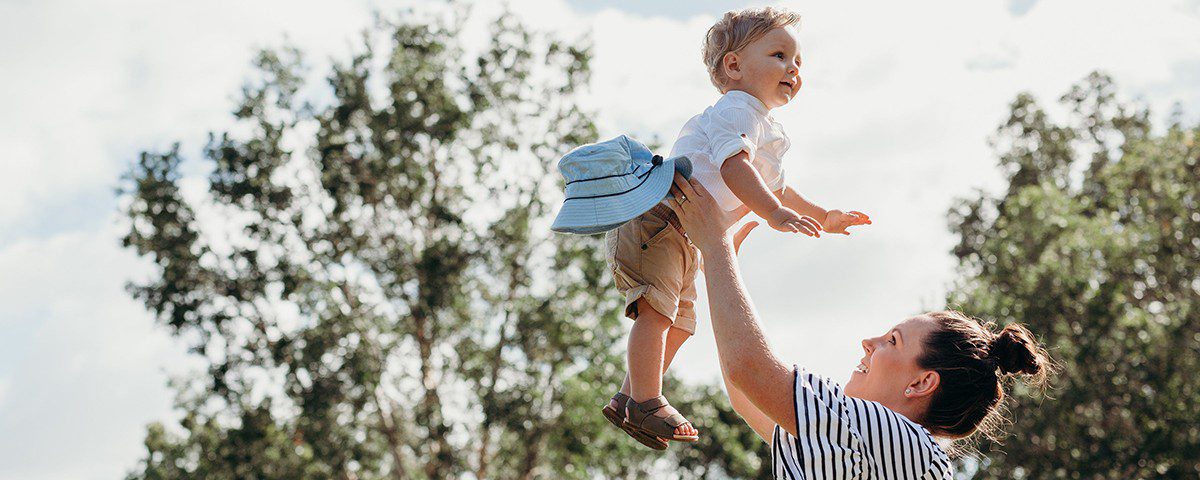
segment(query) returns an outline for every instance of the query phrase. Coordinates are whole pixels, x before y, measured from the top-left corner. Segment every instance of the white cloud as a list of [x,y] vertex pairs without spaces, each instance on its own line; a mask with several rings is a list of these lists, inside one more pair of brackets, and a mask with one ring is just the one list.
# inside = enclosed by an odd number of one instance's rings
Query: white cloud
[[4,331],[0,375],[0,478],[113,478],[132,465],[149,421],[171,418],[171,394],[164,388],[168,372],[179,372],[185,356],[180,347],[150,321],[144,309],[124,292],[125,279],[146,274],[148,266],[115,244],[116,228],[109,227],[102,231],[66,233],[43,239],[17,241],[0,252],[0,330]]
[[6,2],[0,5],[0,43],[20,47],[0,50],[0,63],[8,74],[0,76],[0,97],[6,110],[0,119],[0,145],[6,148],[6,174],[0,177],[0,225],[36,213],[38,202],[92,188],[109,188],[138,150],[148,148],[166,149],[175,140],[184,140],[191,149],[199,149],[208,131],[229,126],[234,98],[246,77],[255,48],[278,46],[285,38],[306,52],[311,63],[324,63],[332,56],[343,57],[356,42],[356,33],[369,26],[374,7],[387,12],[414,1],[382,2],[374,6],[361,2],[156,2],[144,0],[123,0],[114,2]]
[[[285,34],[316,63],[347,53],[375,7],[386,12],[414,2],[166,2],[124,0],[113,2],[0,2],[0,44],[18,47],[0,49],[0,146],[5,153],[0,188],[0,243],[0,295],[0,478],[109,478],[120,475],[137,458],[144,422],[171,415],[162,368],[178,363],[178,347],[121,288],[125,280],[145,266],[117,246],[116,228],[55,224],[48,206],[109,189],[138,149],[163,148],[180,139],[189,153],[200,149],[206,131],[228,127],[233,99],[245,76],[255,47],[277,45]],[[940,1],[919,3],[871,2],[850,7],[828,2],[786,2],[805,16],[801,32],[805,85],[795,103],[776,112],[794,140],[787,165],[791,184],[823,205],[870,212],[876,223],[848,238],[804,239],[760,229],[748,242],[742,260],[747,283],[780,356],[842,380],[856,362],[858,341],[925,307],[938,307],[953,266],[943,217],[950,200],[977,186],[997,186],[993,155],[985,143],[1018,91],[1030,90],[1046,105],[1094,68],[1112,72],[1123,94],[1145,97],[1162,115],[1173,100],[1184,100],[1188,119],[1200,113],[1199,10],[1197,2],[1020,2],[1011,14],[1009,3]],[[703,33],[722,11],[687,18],[647,17],[614,8],[578,11],[562,1],[515,0],[510,8],[536,28],[555,30],[570,38],[587,32],[594,39],[593,87],[587,98],[606,137],[628,132],[669,145],[683,122],[716,99],[698,54]],[[698,334],[681,353],[674,370],[691,380],[712,380],[718,371],[705,318]],[[78,203],[74,208],[109,216],[116,206]],[[21,232],[31,219],[52,225],[48,232]],[[463,37],[466,42],[486,42],[485,29],[475,27]],[[500,11],[497,2],[480,2],[481,19]]]

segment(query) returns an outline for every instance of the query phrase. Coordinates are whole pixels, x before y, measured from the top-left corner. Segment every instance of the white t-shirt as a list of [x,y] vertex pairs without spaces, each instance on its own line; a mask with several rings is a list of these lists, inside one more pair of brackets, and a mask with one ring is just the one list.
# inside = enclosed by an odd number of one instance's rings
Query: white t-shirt
[[793,436],[779,425],[775,426],[772,444],[773,476],[777,479],[805,480],[826,479],[877,479],[952,480],[953,472],[949,458],[925,428],[876,402],[845,396],[837,383],[797,368],[794,379],[795,404],[798,436]]
[[693,176],[709,191],[724,210],[732,210],[744,204],[730,190],[721,177],[720,169],[724,161],[742,151],[746,151],[752,164],[772,192],[784,188],[783,155],[790,146],[790,141],[779,123],[769,115],[769,109],[753,95],[739,90],[731,90],[723,95],[717,102],[689,120],[683,127],[671,150],[670,156],[686,155],[693,164]]

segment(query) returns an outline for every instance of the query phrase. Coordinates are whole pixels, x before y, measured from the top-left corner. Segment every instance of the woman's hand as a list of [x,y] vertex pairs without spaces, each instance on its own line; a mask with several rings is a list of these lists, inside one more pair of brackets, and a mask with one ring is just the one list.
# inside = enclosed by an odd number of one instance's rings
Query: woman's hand
[[703,186],[696,179],[686,180],[680,174],[676,173],[671,191],[673,197],[667,204],[677,215],[690,240],[703,252],[707,249],[716,248],[728,239],[726,232],[729,227],[749,212],[749,208],[744,205],[732,211],[726,211],[721,208]]
[[760,224],[756,221],[750,221],[744,225],[732,237],[734,251],[736,255],[740,250],[740,246],[751,231]]

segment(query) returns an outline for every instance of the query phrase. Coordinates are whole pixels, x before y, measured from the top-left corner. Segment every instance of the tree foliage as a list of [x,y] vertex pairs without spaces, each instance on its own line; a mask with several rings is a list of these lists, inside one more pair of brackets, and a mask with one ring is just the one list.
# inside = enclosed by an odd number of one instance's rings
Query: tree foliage
[[[672,385],[674,396],[709,434],[698,447],[675,447],[666,457],[645,449],[606,422],[597,412],[623,379],[619,306],[596,238],[553,235],[548,230],[552,203],[561,198],[560,178],[549,168],[570,147],[597,139],[596,128],[575,97],[589,80],[589,48],[530,31],[506,15],[492,22],[488,47],[471,53],[458,43],[467,14],[453,6],[436,15],[404,14],[367,32],[351,58],[333,63],[325,88],[307,83],[309,67],[300,51],[290,48],[263,51],[234,111],[236,127],[211,135],[201,159],[185,161],[179,149],[141,154],[122,184],[130,228],[123,244],[158,265],[153,277],[131,284],[129,291],[206,363],[205,374],[178,381],[180,422],[149,426],[145,454],[129,479],[635,478],[682,469],[680,476],[757,476],[765,450],[715,388]],[[185,162],[208,169],[207,179],[185,178]]]
[[951,226],[960,239],[955,249],[962,275],[947,303],[998,323],[1023,322],[1039,335],[1064,369],[1052,383],[1049,400],[1032,395],[1018,384],[1011,405],[1011,435],[1004,444],[983,444],[979,461],[964,461],[964,470],[971,478],[1092,479],[1196,478],[1200,473],[1200,419],[1195,411],[1200,399],[1200,228],[1200,125],[1183,125],[1176,115],[1164,133],[1155,133],[1148,108],[1120,100],[1110,78],[1096,72],[1059,99],[1070,119],[1058,124],[1027,94],[1019,95],[994,140],[1009,187],[1001,194],[964,199],[951,212]]

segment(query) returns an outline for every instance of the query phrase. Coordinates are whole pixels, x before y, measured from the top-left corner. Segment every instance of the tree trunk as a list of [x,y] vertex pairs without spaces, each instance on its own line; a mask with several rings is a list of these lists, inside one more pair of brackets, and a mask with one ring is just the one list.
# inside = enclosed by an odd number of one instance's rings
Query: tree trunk
[[426,442],[428,455],[428,462],[425,467],[426,476],[431,479],[446,478],[449,465],[442,460],[453,453],[446,438],[448,429],[445,425],[441,413],[441,402],[436,383],[433,378],[432,357],[433,341],[428,331],[429,325],[428,318],[419,313],[415,318],[416,336],[419,352],[421,384],[424,389],[424,397],[420,408],[427,421],[427,427],[430,438],[437,441]]
[[[504,323],[501,327],[500,335],[493,353],[492,369],[489,375],[489,382],[488,389],[483,397],[483,404],[487,405],[493,400],[500,370],[502,364],[501,359],[503,348],[507,345],[509,326],[512,320],[512,311],[506,314]],[[487,468],[490,460],[489,449],[492,431],[490,418],[484,417],[483,428],[479,451],[479,462],[475,477],[482,479],[486,477]],[[510,289],[510,303],[512,289]]]
[[[397,480],[407,479],[406,474],[409,468],[400,448],[404,443],[403,436],[400,431],[400,427],[393,417],[394,407],[387,398],[385,398],[377,387],[375,391],[375,398],[377,409],[384,435],[388,443],[388,450],[395,464],[392,473],[392,477]],[[386,412],[384,408],[385,402],[389,405]]]
[[519,480],[530,480],[534,478],[543,448],[544,438],[544,434],[543,430],[539,428],[533,432],[529,443],[529,447],[521,462],[519,469],[521,473]]

